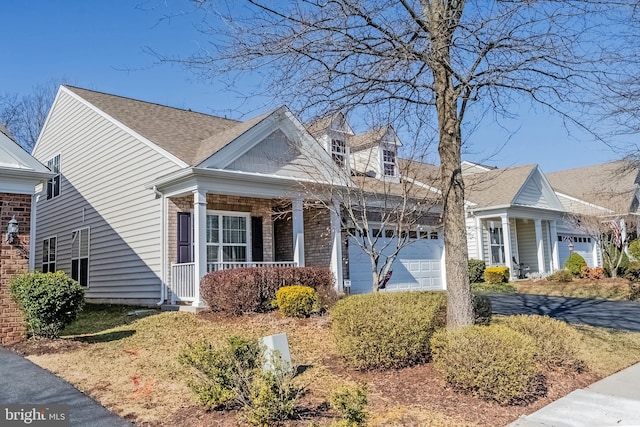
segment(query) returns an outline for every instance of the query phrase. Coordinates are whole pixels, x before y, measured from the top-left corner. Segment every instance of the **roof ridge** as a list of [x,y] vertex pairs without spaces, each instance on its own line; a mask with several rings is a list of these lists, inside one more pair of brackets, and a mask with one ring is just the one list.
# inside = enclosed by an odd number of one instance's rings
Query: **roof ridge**
[[147,101],[129,97],[101,91],[89,89],[77,86],[69,85],[63,85],[64,87],[74,89],[78,89],[84,91],[92,92],[97,94],[109,96],[125,100],[143,103],[157,106],[174,110],[206,116],[238,123],[243,123],[243,121],[206,113],[192,110],[159,103],[155,102]]

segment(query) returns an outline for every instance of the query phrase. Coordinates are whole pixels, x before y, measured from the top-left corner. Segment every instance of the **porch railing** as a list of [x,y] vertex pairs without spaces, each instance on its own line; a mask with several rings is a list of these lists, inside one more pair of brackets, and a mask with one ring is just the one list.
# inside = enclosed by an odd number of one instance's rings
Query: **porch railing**
[[[195,263],[190,263],[171,264],[171,276],[169,288],[170,292],[170,298],[172,303],[179,302],[193,302],[195,299],[195,286],[200,283],[196,278]],[[296,262],[229,262],[207,263],[207,272],[238,268],[259,268],[282,267],[296,267]]]

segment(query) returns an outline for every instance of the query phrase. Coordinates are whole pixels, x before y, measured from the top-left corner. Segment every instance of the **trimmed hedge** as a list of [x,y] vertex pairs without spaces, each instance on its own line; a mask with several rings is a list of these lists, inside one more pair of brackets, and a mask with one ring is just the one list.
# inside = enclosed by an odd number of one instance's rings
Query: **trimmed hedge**
[[330,270],[326,269],[307,267],[269,267],[267,268],[240,268],[217,271],[209,273],[202,278],[200,285],[201,296],[213,311],[220,311],[235,315],[252,312],[265,312],[273,309],[272,302],[276,297],[277,290],[282,287],[299,284],[313,288],[319,294],[321,307],[325,309],[338,299],[334,289],[334,278]]
[[565,282],[569,282],[573,281],[573,276],[572,272],[567,269],[560,269],[562,270],[558,270],[551,274],[546,277],[546,280],[549,281]]
[[428,361],[430,357],[429,339],[435,330],[445,325],[446,311],[446,295],[441,292],[391,292],[356,295],[338,301],[330,313],[332,324],[332,334],[340,354],[354,369],[383,369],[404,367]]
[[485,295],[472,294],[472,300],[474,316],[474,324],[479,325],[488,325],[491,323],[492,315],[492,306],[490,298]]
[[501,323],[514,330],[530,337],[535,341],[537,349],[535,355],[537,361],[545,367],[565,367],[577,371],[584,370],[585,364],[578,356],[578,349],[580,337],[577,331],[567,324],[563,322],[549,317],[536,315],[517,315],[515,316],[508,316],[503,319]]
[[475,283],[484,282],[484,272],[486,268],[486,264],[485,261],[476,259],[468,259],[468,270],[470,282],[471,284]]
[[10,289],[11,294],[24,313],[29,335],[51,338],[56,338],[68,324],[74,321],[84,305],[84,288],[61,270],[53,273],[30,272],[15,277],[11,280]]
[[510,272],[509,267],[503,266],[498,267],[489,267],[485,269],[484,274],[484,278],[485,282],[490,283],[509,283]]
[[525,398],[530,395],[534,381],[538,374],[535,357],[536,347],[532,338],[501,325],[474,326],[450,330],[440,330],[431,337],[431,349],[435,369],[444,377],[445,381],[460,390],[472,393],[482,398],[496,401],[502,404],[508,404]]
[[311,287],[299,285],[281,287],[276,293],[276,304],[282,314],[288,317],[308,317],[315,312],[319,311],[319,298],[317,292]]
[[579,277],[582,267],[587,266],[587,264],[583,257],[579,254],[575,252],[572,252],[565,262],[564,267],[565,269],[570,271],[574,277]]

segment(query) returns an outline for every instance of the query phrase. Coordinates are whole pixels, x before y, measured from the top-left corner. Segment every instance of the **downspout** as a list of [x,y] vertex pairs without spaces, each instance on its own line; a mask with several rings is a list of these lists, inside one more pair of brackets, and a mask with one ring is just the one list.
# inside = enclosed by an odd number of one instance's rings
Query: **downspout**
[[154,184],[152,189],[157,197],[161,199],[160,212],[161,210],[161,226],[160,230],[161,238],[160,251],[161,263],[161,272],[160,279],[161,277],[160,292],[160,300],[155,304],[160,307],[165,301],[167,296],[166,283],[166,249],[165,251],[166,243],[166,202],[164,193],[160,192]]

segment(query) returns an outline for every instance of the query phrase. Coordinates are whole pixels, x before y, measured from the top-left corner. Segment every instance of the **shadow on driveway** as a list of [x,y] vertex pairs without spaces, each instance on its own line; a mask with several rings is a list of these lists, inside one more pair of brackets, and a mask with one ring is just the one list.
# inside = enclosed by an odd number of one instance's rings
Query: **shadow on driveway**
[[526,294],[514,293],[510,294],[485,294],[491,299],[493,313],[503,315],[530,314],[544,315],[573,324],[585,324],[591,326],[636,332],[640,332],[640,303],[631,301],[616,301],[593,299],[588,299]]

